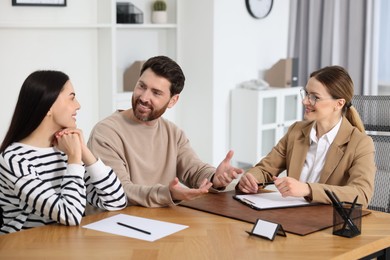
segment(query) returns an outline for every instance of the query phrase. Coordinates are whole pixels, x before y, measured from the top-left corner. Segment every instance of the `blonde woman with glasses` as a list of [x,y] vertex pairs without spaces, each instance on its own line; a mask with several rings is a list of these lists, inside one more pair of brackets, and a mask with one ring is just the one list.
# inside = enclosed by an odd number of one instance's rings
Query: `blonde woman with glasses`
[[[366,135],[363,124],[358,113],[351,103],[354,92],[353,83],[347,71],[339,66],[328,66],[312,73],[305,88],[301,89],[302,103],[304,107],[304,121],[297,122],[292,125],[284,136],[266,157],[243,175],[236,187],[244,193],[256,193],[264,187],[260,183],[273,182],[282,196],[303,197],[309,202],[331,203],[324,190],[326,189],[334,192],[341,201],[352,201],[357,197],[359,202],[366,208],[373,194],[374,180],[376,169],[374,159],[374,145],[372,139]],[[285,169],[287,173],[287,177],[278,177]]]

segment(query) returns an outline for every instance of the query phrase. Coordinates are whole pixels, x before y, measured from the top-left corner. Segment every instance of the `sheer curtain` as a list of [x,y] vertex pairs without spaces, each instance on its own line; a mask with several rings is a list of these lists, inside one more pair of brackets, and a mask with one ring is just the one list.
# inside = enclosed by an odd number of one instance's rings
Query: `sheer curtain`
[[378,60],[380,4],[379,0],[310,0],[305,1],[299,0],[291,0],[289,47],[288,53],[289,57],[298,57],[299,63],[299,85],[304,86],[311,72],[325,66],[332,65],[339,65],[345,67],[349,72],[355,84],[355,94],[369,94],[373,95],[377,94],[378,88]]
[[380,35],[379,54],[380,52],[379,59],[379,65],[378,69],[379,79],[379,94],[386,95],[390,95],[390,32],[390,1],[386,0],[381,0],[381,6],[380,10],[381,14],[380,19]]

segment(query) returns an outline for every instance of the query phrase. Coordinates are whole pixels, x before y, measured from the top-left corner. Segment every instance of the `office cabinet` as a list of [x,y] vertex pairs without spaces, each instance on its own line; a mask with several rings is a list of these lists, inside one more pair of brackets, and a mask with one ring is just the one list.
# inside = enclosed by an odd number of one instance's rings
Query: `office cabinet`
[[300,95],[300,87],[293,87],[291,88],[270,88],[263,90],[258,90],[239,88],[233,90],[231,100],[231,147],[235,152],[234,157],[236,162],[253,165],[258,162],[260,158],[268,154],[272,148],[286,132],[289,126],[293,123],[302,119],[302,105]]

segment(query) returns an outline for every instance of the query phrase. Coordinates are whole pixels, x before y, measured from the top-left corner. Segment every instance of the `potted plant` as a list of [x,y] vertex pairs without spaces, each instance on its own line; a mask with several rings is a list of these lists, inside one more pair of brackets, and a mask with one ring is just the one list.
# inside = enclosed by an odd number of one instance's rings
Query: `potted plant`
[[152,23],[156,23],[157,24],[162,23],[166,23],[167,21],[167,5],[165,1],[163,0],[155,0],[152,7]]

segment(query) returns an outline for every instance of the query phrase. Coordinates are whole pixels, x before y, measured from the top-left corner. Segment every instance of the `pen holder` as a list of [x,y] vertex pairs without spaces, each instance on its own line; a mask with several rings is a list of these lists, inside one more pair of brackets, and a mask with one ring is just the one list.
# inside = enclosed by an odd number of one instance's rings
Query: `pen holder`
[[333,234],[345,237],[351,238],[361,234],[362,204],[355,204],[352,208],[352,203],[346,202],[341,202],[342,207],[341,210],[337,207],[333,207]]

